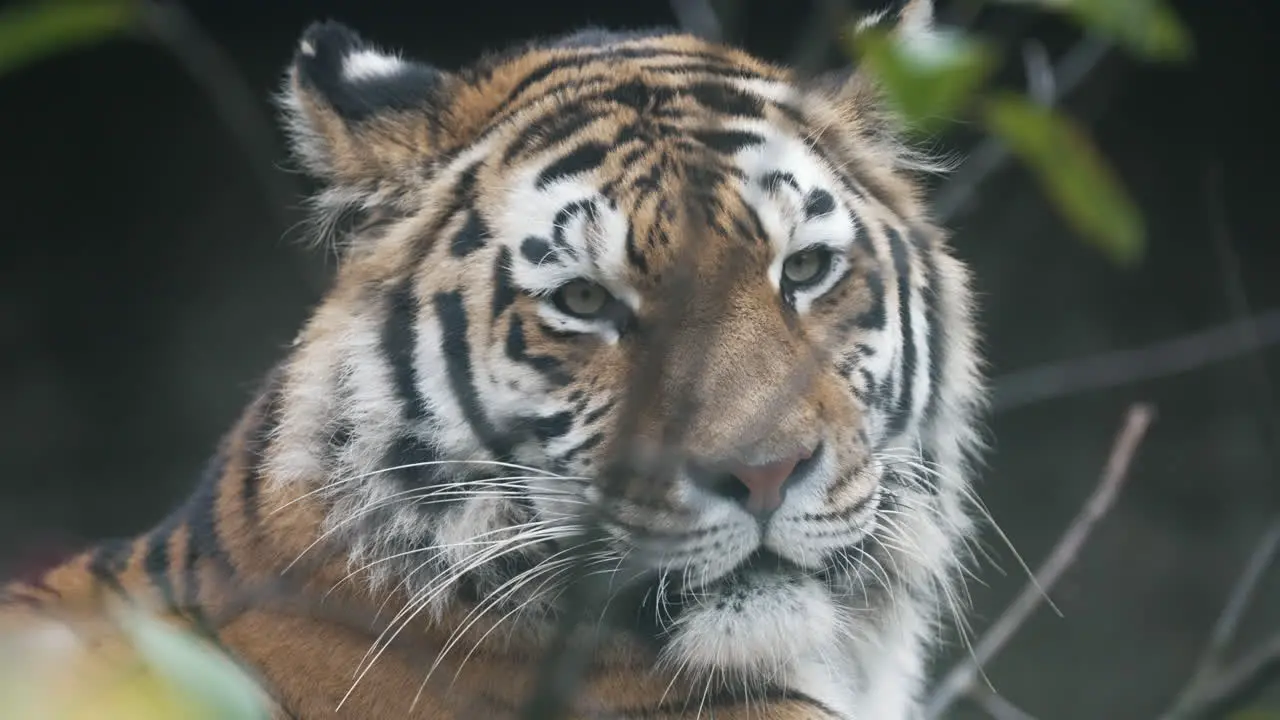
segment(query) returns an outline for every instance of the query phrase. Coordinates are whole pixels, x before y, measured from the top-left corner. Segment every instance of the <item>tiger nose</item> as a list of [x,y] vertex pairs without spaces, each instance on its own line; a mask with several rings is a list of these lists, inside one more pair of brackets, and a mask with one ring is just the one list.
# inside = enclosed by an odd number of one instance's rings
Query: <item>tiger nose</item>
[[748,491],[744,500],[744,507],[750,512],[757,515],[766,515],[776,510],[783,503],[782,490],[787,481],[792,475],[798,463],[809,457],[809,453],[803,452],[790,457],[759,465],[732,464],[729,468],[731,475]]

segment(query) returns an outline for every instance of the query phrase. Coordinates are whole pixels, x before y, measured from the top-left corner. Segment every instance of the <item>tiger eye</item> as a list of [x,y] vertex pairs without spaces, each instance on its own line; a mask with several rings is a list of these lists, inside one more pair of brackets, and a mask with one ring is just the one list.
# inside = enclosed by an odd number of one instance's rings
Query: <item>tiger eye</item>
[[559,289],[556,294],[562,308],[572,315],[587,318],[596,316],[608,307],[611,296],[608,291],[596,283],[582,279],[571,281]]
[[815,282],[823,273],[827,264],[828,257],[825,249],[811,249],[796,253],[787,258],[782,269],[784,280],[793,285],[803,285]]

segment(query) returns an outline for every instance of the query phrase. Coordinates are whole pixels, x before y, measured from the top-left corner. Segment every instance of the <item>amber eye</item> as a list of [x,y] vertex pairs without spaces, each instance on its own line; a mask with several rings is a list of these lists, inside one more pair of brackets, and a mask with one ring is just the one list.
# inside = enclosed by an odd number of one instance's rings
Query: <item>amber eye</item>
[[825,248],[820,247],[803,250],[792,255],[785,260],[782,269],[782,277],[783,285],[789,290],[793,290],[816,284],[821,281],[828,271],[831,264],[831,251]]
[[575,279],[558,288],[552,296],[553,303],[561,311],[572,316],[584,319],[596,319],[604,316],[613,304],[613,297],[608,291],[596,283],[583,279]]

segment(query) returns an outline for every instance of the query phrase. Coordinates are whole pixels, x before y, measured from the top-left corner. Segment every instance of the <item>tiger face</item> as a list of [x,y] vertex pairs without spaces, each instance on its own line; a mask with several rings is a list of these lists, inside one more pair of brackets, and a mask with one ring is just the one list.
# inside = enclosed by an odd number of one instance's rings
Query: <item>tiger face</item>
[[[605,572],[640,568],[635,616],[670,667],[737,677],[821,671],[873,693],[911,695],[873,677],[886,666],[903,688],[920,679],[918,651],[955,563],[954,543],[968,528],[962,505],[972,414],[979,400],[965,272],[928,221],[909,174],[921,161],[896,141],[873,81],[857,73],[834,82],[805,82],[741,52],[679,34],[580,34],[490,57],[463,71],[448,72],[380,50],[341,25],[310,27],[300,43],[283,98],[298,159],[325,184],[316,201],[320,229],[337,236],[343,256],[333,288],[300,337],[288,367],[270,477],[320,491],[329,505],[329,530],[376,588],[399,582],[411,589],[412,611],[438,618],[451,603],[472,603],[500,614],[517,608],[533,626],[549,617],[588,507],[605,534],[589,558]],[[899,18],[918,25],[923,3],[912,2]]]

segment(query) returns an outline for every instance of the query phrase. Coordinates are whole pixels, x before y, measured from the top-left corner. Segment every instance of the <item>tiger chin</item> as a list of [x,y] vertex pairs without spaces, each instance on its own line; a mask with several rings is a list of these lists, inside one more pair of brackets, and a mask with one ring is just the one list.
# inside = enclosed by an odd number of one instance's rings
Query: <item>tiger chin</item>
[[[575,717],[908,719],[917,711],[930,657],[956,607],[954,586],[971,526],[968,501],[984,393],[968,274],[928,215],[916,175],[936,167],[909,147],[879,86],[862,70],[804,80],[740,51],[681,34],[588,31],[503,51],[452,72],[381,49],[341,24],[323,21],[304,31],[279,99],[297,163],[319,183],[312,204],[316,240],[335,245],[341,258],[329,291],[219,449],[187,502],[145,534],[103,543],[6,591],[0,624],[13,630],[57,621],[85,630],[83,648],[116,653],[107,606],[135,602],[200,633],[256,675],[282,717],[516,717],[567,614],[587,612],[564,602],[578,567],[607,585],[606,609],[588,606],[599,644],[575,694]],[[933,33],[931,4],[917,0],[866,21],[905,35]]]

